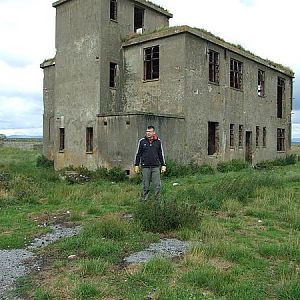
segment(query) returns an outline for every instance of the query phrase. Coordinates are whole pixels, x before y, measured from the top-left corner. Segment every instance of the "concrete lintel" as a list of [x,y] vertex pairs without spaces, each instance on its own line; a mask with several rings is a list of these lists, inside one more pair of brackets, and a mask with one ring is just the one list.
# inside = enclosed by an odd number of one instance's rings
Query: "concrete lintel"
[[51,58],[53,59],[48,59],[44,61],[44,62],[40,64],[40,68],[44,69],[45,68],[53,66],[55,66],[55,58]]
[[142,112],[138,111],[136,112],[125,112],[113,113],[101,114],[97,114],[97,117],[117,117],[136,116],[151,116],[158,117],[173,118],[180,119],[184,119],[186,118],[182,115],[172,114],[161,114],[146,112]]
[[71,0],[60,0],[56,1],[51,5],[56,8],[58,6],[66,2],[73,1]]

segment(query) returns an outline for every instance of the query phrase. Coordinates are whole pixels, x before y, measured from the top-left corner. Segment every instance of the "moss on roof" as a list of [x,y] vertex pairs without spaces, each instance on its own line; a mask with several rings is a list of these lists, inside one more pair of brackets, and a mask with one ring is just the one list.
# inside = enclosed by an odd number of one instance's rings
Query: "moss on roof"
[[150,40],[157,39],[173,35],[187,32],[209,41],[229,50],[237,53],[248,58],[284,73],[292,77],[294,76],[294,72],[291,68],[278,63],[272,61],[268,59],[264,59],[256,55],[239,44],[234,44],[226,41],[218,36],[213,34],[205,29],[195,28],[190,27],[186,25],[181,26],[169,27],[164,27],[160,28],[140,34],[132,34],[126,37],[124,41],[124,47],[129,46],[132,44],[142,43]]

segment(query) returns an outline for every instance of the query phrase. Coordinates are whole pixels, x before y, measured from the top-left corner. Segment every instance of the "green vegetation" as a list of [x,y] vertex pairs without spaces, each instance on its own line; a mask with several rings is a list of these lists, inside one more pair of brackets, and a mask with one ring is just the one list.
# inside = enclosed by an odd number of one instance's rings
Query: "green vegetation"
[[[53,170],[52,163],[41,157],[39,151],[25,151],[3,148],[0,152],[0,249],[23,248],[30,240],[49,231],[48,227],[38,226],[46,223],[81,224],[83,228],[79,235],[61,240],[39,251],[47,262],[40,273],[20,278],[17,283],[17,294],[27,299],[147,299],[177,300],[194,299],[281,299],[300,299],[300,184],[300,163],[298,159],[299,149],[291,155],[273,162],[263,162],[254,169],[239,161],[221,163],[215,168],[208,166],[182,166],[170,161],[168,165],[168,172],[163,179],[162,201],[144,203],[139,200],[140,187],[138,179],[128,180],[121,169],[110,171],[103,168],[91,172],[82,167],[74,170],[88,180],[69,182],[64,176],[66,170],[58,173]],[[163,237],[172,237],[190,241],[193,247],[180,258],[174,260],[156,257],[147,263],[139,265],[124,265],[123,257],[146,248]],[[67,259],[71,255],[76,255],[75,259]]]

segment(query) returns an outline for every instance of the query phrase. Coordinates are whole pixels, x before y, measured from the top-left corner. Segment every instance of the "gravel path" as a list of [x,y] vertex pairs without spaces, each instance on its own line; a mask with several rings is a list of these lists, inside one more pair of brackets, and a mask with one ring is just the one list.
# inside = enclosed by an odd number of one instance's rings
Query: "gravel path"
[[0,250],[0,299],[11,299],[8,294],[9,291],[11,291],[13,285],[18,278],[29,273],[34,270],[39,270],[38,263],[37,264],[38,259],[32,251],[36,249],[42,248],[64,237],[70,237],[78,234],[80,230],[80,226],[69,228],[63,227],[59,225],[54,225],[56,226],[51,226],[52,232],[45,235],[39,238],[34,239],[30,245],[25,249],[4,250]]
[[147,262],[156,256],[169,257],[169,258],[178,257],[182,255],[190,248],[190,244],[187,242],[182,241],[175,239],[163,239],[158,243],[154,243],[150,245],[148,249],[133,254],[123,259],[127,263],[142,263]]

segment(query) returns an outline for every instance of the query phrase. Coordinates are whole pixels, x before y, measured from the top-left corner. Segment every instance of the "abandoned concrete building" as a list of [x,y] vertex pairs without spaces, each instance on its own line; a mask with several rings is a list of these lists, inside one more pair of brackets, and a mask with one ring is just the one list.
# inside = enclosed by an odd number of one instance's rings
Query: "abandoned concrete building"
[[44,156],[55,161],[55,168],[60,169],[70,165],[77,166],[83,165],[89,168],[120,166],[129,173],[132,168],[138,140],[143,137],[147,125],[154,125],[163,143],[166,157],[185,163],[189,162],[215,164],[223,160],[240,159],[255,163],[285,155],[289,151],[291,143],[291,121],[293,73],[290,69],[261,58],[239,47],[226,42],[206,31],[185,26],[169,27],[169,20],[173,14],[152,3],[144,0],[60,0],[52,4],[56,11],[56,56],[40,64],[44,72],[44,132]]

